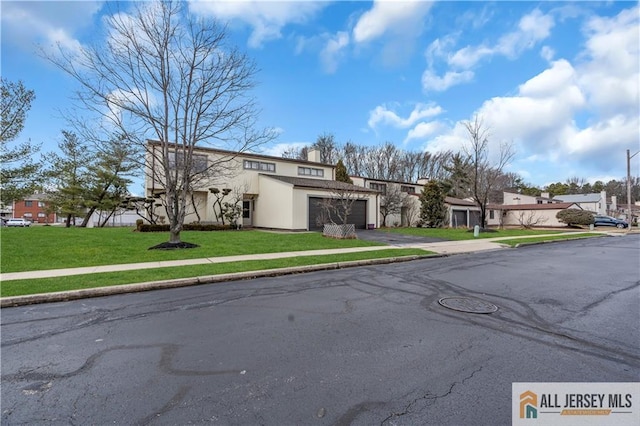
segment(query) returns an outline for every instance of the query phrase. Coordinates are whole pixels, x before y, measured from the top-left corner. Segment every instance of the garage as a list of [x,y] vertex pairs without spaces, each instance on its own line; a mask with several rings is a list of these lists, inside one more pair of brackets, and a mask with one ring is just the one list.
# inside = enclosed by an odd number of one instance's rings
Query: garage
[[[321,231],[323,228],[323,223],[318,223],[318,218],[322,218],[322,210],[321,205],[325,198],[317,197],[309,197],[308,208],[308,230]],[[356,229],[366,229],[367,225],[367,200],[356,200],[353,205],[351,213],[348,218],[348,224],[355,224]],[[332,217],[334,222],[339,223],[339,221],[336,217]]]

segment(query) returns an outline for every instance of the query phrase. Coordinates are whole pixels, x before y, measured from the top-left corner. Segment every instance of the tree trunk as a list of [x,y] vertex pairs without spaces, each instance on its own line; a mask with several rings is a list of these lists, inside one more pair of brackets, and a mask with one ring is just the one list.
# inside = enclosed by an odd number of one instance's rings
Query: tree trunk
[[67,218],[65,227],[69,228],[71,225],[71,215],[67,215]]
[[90,219],[90,218],[95,211],[96,210],[96,206],[90,208],[84,218],[82,224],[81,222],[80,227],[86,227]]

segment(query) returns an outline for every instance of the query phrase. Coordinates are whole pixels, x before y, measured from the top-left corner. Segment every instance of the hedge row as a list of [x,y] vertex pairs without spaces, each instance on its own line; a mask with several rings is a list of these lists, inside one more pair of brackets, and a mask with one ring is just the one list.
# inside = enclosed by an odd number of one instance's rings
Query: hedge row
[[[185,231],[220,231],[236,229],[238,227],[230,225],[208,224],[199,224],[196,223],[192,224],[184,224],[182,230]],[[143,232],[169,232],[170,228],[169,225],[146,224],[138,225],[138,231]]]

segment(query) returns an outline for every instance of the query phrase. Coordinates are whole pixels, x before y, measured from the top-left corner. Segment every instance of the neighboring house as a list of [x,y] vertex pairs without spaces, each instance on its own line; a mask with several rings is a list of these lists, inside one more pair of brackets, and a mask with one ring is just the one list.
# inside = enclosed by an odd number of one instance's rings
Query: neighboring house
[[[390,201],[396,204],[400,204],[400,208],[396,213],[388,214],[386,218],[386,226],[408,226],[408,224],[415,226],[419,218],[420,206],[419,196],[424,184],[375,179],[358,176],[349,176],[355,185],[376,191],[380,193],[380,206],[383,210],[386,202]],[[383,216],[380,212],[380,226],[383,226]]]
[[554,196],[552,201],[559,202],[577,203],[583,210],[587,210],[598,214],[605,215],[608,213],[607,206],[607,200],[606,191],[602,191],[599,193],[582,194],[562,195]]
[[48,194],[38,193],[30,196],[22,200],[17,200],[13,202],[13,217],[18,218],[23,218],[32,222],[35,223],[51,224],[56,222],[57,218],[55,212],[47,212],[48,204],[46,200]]
[[450,227],[457,228],[461,227],[472,228],[476,225],[481,225],[480,222],[481,214],[480,207],[473,201],[464,199],[460,199],[452,197],[445,197],[445,205],[447,209],[447,216]]
[[577,203],[556,203],[528,204],[501,204],[503,205],[490,204],[487,206],[489,212],[487,222],[488,226],[515,226],[538,227],[562,227],[567,225],[557,219],[556,215],[559,211],[570,208],[582,209]]
[[[356,198],[349,221],[358,228],[379,227],[378,215],[380,194],[376,191],[359,186],[335,182],[335,166],[321,163],[319,150],[310,150],[307,160],[290,159],[245,152],[241,153],[209,148],[196,148],[195,167],[220,160],[225,160],[225,172],[220,174],[215,181],[199,183],[194,189],[190,210],[185,219],[185,223],[198,221],[205,222],[215,222],[214,204],[217,196],[210,189],[214,188],[231,190],[223,201],[229,202],[235,199],[242,205],[242,225],[247,226],[288,230],[321,230],[323,225],[317,221],[320,214],[320,204],[323,200],[338,198],[336,188],[342,188]],[[151,178],[152,174],[150,169],[155,169],[155,160],[148,152],[146,165],[147,169],[145,183],[146,197],[163,197],[164,189],[159,181]],[[149,141],[149,150],[159,150],[161,145],[157,142]],[[155,212],[166,216],[166,212]]]
[[[386,222],[386,226],[409,226],[416,226],[418,222],[421,208],[420,195],[427,179],[419,179],[417,183],[413,183],[375,179],[357,176],[351,176],[354,184],[376,190],[381,193],[380,207],[383,207],[388,197],[396,197],[399,193],[403,203],[399,212],[388,216]],[[455,228],[462,227],[471,228],[480,223],[480,209],[474,201],[449,197],[445,197],[445,207],[447,211],[447,221],[449,226]]]
[[510,205],[533,204],[545,204],[554,202],[549,195],[549,193],[543,193],[539,196],[534,196],[526,195],[518,193],[506,192],[506,190],[503,194],[503,205]]

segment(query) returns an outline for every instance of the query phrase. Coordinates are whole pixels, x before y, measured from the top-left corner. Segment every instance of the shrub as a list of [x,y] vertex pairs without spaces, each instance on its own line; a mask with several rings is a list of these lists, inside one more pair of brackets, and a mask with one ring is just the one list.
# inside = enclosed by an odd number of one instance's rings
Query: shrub
[[136,222],[136,230],[139,231],[141,230],[141,226],[143,225],[144,221],[143,219],[137,219]]
[[577,209],[565,209],[560,211],[556,214],[556,218],[560,221],[570,226],[577,225],[589,225],[594,223],[594,214],[589,211]]

